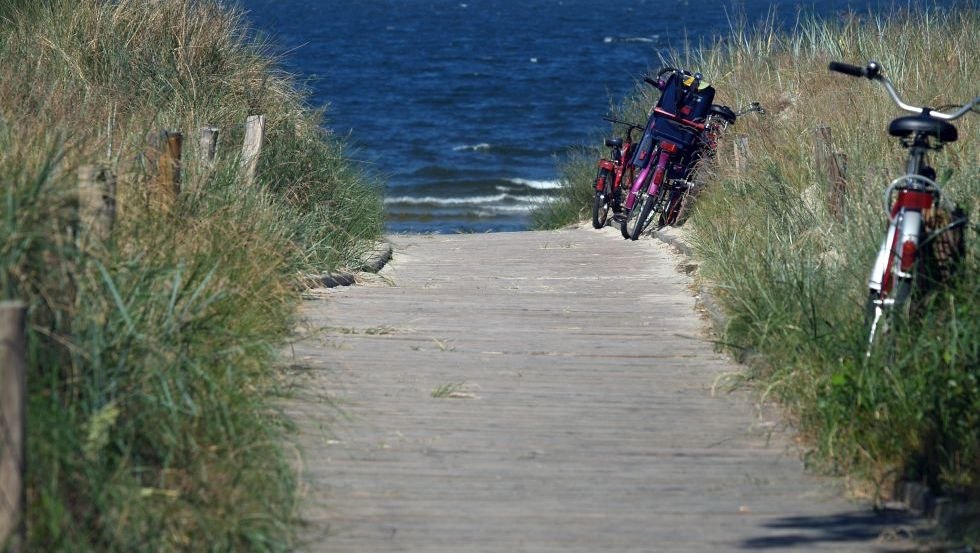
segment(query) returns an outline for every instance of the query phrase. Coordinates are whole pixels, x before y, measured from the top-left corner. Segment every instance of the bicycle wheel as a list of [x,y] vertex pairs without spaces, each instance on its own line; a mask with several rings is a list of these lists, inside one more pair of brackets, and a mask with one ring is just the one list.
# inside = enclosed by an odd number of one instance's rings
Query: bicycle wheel
[[662,228],[669,225],[674,225],[677,220],[681,205],[682,200],[684,196],[684,191],[677,189],[672,189],[669,194],[669,197],[660,215],[658,222],[658,228]]
[[659,193],[655,196],[646,196],[642,203],[636,203],[630,213],[624,226],[627,230],[630,239],[634,241],[638,239],[650,218],[650,214],[660,195]]
[[594,186],[595,191],[592,208],[592,224],[595,229],[600,229],[604,227],[606,223],[610,206],[611,187],[614,179],[613,173],[607,169],[600,169],[597,175]]

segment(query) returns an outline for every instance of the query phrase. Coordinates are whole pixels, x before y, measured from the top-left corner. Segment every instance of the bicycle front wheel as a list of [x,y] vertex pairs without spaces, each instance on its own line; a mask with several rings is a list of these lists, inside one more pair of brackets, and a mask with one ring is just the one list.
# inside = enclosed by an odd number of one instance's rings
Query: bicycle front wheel
[[645,228],[650,218],[650,215],[657,201],[657,196],[646,196],[642,203],[636,203],[630,213],[624,226],[629,237],[633,241],[637,240]]
[[609,211],[614,177],[613,173],[607,169],[600,169],[597,175],[594,187],[595,191],[592,208],[592,224],[595,229],[600,229],[604,227],[606,223]]

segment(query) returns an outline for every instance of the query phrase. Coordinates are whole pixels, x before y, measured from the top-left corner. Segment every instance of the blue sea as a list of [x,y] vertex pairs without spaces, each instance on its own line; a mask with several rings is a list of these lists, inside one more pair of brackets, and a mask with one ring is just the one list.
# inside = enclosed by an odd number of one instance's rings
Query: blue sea
[[[774,12],[780,24],[789,26],[800,12],[799,2],[742,0],[738,3],[652,0],[239,0],[256,31],[270,38],[285,68],[311,89],[313,106],[327,106],[326,125],[351,143],[350,156],[386,181],[386,219],[389,232],[476,232],[528,229],[530,210],[552,199],[559,184],[556,165],[569,149],[595,139],[611,104],[619,101],[645,73],[660,66],[659,53],[727,33],[733,17],[755,22]],[[869,11],[892,4],[870,0],[826,0],[803,7],[801,12],[835,18],[848,10]]]

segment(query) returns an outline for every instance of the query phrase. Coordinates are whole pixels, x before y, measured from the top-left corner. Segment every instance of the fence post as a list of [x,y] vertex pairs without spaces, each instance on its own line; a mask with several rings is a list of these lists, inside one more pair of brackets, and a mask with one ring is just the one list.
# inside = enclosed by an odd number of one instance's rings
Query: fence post
[[738,134],[734,141],[734,159],[736,172],[742,172],[747,168],[748,162],[748,134]]
[[114,175],[107,169],[93,165],[83,165],[78,168],[78,193],[79,227],[78,242],[81,248],[94,243],[104,243],[108,241],[114,223],[116,210],[115,198],[116,194],[115,188],[116,184]]
[[207,169],[213,169],[219,133],[219,128],[210,126],[200,128],[200,134],[199,145],[200,147],[199,154],[201,165]]
[[252,115],[247,118],[246,122],[245,137],[242,153],[241,164],[244,171],[244,175],[246,186],[253,186],[264,137],[265,115]]
[[148,138],[148,147],[146,154],[151,169],[156,171],[155,177],[150,194],[151,207],[157,208],[163,211],[169,211],[175,202],[180,192],[181,163],[183,135],[175,131],[164,130],[157,133],[149,133]]
[[0,303],[0,548],[6,543],[8,553],[21,553],[25,545],[26,535],[24,475],[26,451],[26,440],[26,345],[25,328],[26,306],[23,302],[7,301]]
[[832,217],[839,220],[843,217],[843,211],[846,198],[846,190],[847,186],[845,173],[846,161],[844,154],[836,154],[833,144],[831,127],[821,125],[814,130],[814,143],[813,147],[815,164],[821,180],[827,185],[827,208]]

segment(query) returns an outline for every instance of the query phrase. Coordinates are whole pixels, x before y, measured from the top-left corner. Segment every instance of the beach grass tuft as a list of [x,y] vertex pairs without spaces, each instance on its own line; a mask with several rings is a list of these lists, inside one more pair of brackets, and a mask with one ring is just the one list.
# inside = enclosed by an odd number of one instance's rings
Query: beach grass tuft
[[[382,225],[379,185],[350,162],[341,141],[321,129],[322,114],[306,105],[305,96],[245,24],[241,13],[216,0],[55,0],[44,2],[0,0],[0,200],[0,289],[4,297],[27,301],[29,375],[27,501],[28,552],[290,551],[296,507],[296,477],[283,451],[290,422],[277,411],[276,400],[288,387],[287,375],[275,369],[281,345],[291,332],[301,275],[344,267],[380,236]],[[180,196],[168,210],[154,208],[149,198],[155,179],[141,159],[147,135],[167,128],[185,133]],[[105,242],[89,240],[77,216],[78,167],[90,164],[106,168],[116,179],[116,220]],[[254,186],[246,186],[239,165],[244,120],[253,113],[266,115],[266,140]],[[199,161],[196,130],[205,125],[221,128],[216,164],[211,168]]]

